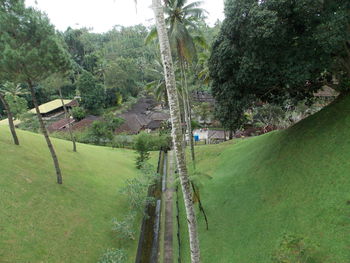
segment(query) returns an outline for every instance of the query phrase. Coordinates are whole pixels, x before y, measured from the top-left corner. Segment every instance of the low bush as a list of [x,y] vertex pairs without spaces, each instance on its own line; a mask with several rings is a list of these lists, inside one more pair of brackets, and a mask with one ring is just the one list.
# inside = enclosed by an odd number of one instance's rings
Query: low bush
[[105,251],[105,252],[99,260],[98,263],[123,263],[127,262],[127,256],[125,251],[120,249],[109,249]]
[[113,222],[112,230],[116,232],[118,236],[118,238],[122,240],[126,240],[130,239],[131,240],[135,240],[135,233],[134,226],[135,214],[134,212],[130,212],[123,220],[119,220],[115,218],[114,218],[112,222]]

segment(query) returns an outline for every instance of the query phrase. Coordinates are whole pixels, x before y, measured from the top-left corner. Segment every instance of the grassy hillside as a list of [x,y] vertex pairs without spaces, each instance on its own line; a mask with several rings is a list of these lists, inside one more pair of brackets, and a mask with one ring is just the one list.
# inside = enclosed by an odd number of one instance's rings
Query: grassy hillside
[[[115,234],[111,231],[111,222],[113,217],[121,217],[127,208],[126,200],[118,192],[125,179],[136,176],[137,172],[134,163],[135,156],[133,151],[112,149],[78,144],[78,153],[73,153],[69,142],[53,139],[62,168],[64,185],[57,185],[52,161],[45,143],[44,138],[40,135],[19,131],[20,147],[14,146],[7,128],[0,126],[0,262],[96,262],[106,248],[118,248],[119,244]],[[128,250],[129,258],[131,263],[136,253],[136,242],[124,242],[122,246]],[[139,224],[135,226],[139,230]]]
[[[197,148],[198,169],[213,176],[211,180],[202,179],[201,197],[209,218],[209,231],[205,230],[203,217],[199,215],[199,226],[202,262],[207,263],[217,262],[262,263],[272,262],[271,255],[285,232],[309,238],[309,242],[319,246],[309,262],[342,263],[350,263],[350,97],[340,100],[287,130],[272,133],[257,137],[224,144]],[[187,242],[183,232],[183,262],[189,262]],[[186,229],[184,220],[182,222],[182,230]]]

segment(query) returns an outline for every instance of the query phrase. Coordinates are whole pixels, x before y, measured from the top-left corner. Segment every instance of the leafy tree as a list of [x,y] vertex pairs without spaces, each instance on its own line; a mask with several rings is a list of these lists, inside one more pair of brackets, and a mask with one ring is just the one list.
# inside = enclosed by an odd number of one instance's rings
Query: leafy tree
[[134,81],[138,79],[138,70],[133,59],[120,57],[111,62],[107,66],[105,74],[105,85],[109,88],[114,88],[125,98],[132,96],[136,97],[138,94],[138,87],[136,81]]
[[144,162],[148,160],[150,157],[150,147],[151,149],[150,142],[150,135],[146,133],[142,133],[138,135],[135,141],[134,146],[135,150],[137,151],[139,155],[136,159],[136,167],[140,170]]
[[[65,119],[70,119],[70,115],[64,102],[62,92],[62,86],[63,86],[70,83],[69,82],[67,78],[62,74],[56,73],[54,73],[44,80],[43,83],[45,85],[49,88],[53,90],[58,92],[64,111],[65,115]],[[68,124],[68,129],[73,146],[73,151],[75,152],[77,151],[76,142],[72,129],[72,126],[70,122]]]
[[23,98],[18,96],[14,96],[11,94],[7,94],[6,96],[5,94],[5,99],[9,105],[10,108],[14,118],[16,119],[20,119],[20,116],[28,110],[27,103],[27,101]]
[[22,114],[26,112],[28,108],[27,102],[28,101],[21,96],[28,94],[28,92],[24,90],[21,86],[22,85],[14,85],[16,84],[10,82],[6,82],[1,89],[10,108],[14,118],[19,119]]
[[89,129],[89,135],[92,140],[95,144],[100,144],[104,145],[108,142],[111,142],[113,138],[116,127],[117,129],[124,121],[124,120],[120,118],[114,116],[113,113],[109,113],[104,115],[103,120],[93,122],[92,126]]
[[212,108],[210,104],[211,103],[204,102],[203,103],[199,103],[194,109],[195,113],[199,116],[204,123],[204,125],[206,125],[206,121],[211,117],[211,112]]
[[82,75],[80,77],[77,84],[79,90],[81,95],[81,105],[87,110],[93,113],[97,113],[104,107],[105,95],[104,87],[96,80],[92,74],[86,71],[84,71]]
[[[219,107],[218,115],[225,115],[226,126],[231,126],[235,119],[240,120],[235,114],[239,111],[242,113],[257,100],[282,104],[287,99],[295,102],[313,97],[314,92],[327,84],[344,93],[349,91],[350,35],[350,2],[346,0],[334,1],[315,1],[269,0],[261,1],[227,0],[226,5],[226,18],[222,26],[219,36],[214,44],[209,66],[213,83],[213,93]],[[241,108],[230,108],[233,112],[230,117],[227,110],[220,110],[231,101],[240,101],[233,105]],[[240,126],[238,121],[235,126]]]
[[53,160],[56,171],[57,183],[62,185],[62,176],[58,160],[41,115],[34,87],[41,81],[53,73],[65,71],[70,67],[70,59],[55,31],[54,27],[50,23],[48,18],[43,14],[32,8],[26,8],[23,0],[13,1],[15,0],[3,0],[0,4],[0,77],[5,80],[20,83],[25,83],[28,85],[41,127]]
[[78,121],[79,121],[85,118],[86,116],[86,110],[85,112],[84,108],[80,107],[74,107],[73,109],[72,107],[71,113],[74,119]]

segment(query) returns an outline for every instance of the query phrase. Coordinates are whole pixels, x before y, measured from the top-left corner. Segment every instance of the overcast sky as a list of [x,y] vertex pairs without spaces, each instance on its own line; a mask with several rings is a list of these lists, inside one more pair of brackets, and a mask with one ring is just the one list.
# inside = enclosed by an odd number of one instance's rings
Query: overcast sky
[[[93,32],[105,32],[111,29],[115,25],[119,25],[128,26],[143,23],[141,24],[150,25],[154,24],[153,19],[153,13],[150,8],[152,0],[138,0],[137,11],[133,0],[26,0],[26,4],[29,5],[34,6],[48,14],[51,21],[59,30],[63,31],[69,26],[74,28],[83,27],[93,28]],[[208,23],[212,25],[217,19],[223,20],[224,0],[204,0],[203,8],[209,12],[208,17]]]

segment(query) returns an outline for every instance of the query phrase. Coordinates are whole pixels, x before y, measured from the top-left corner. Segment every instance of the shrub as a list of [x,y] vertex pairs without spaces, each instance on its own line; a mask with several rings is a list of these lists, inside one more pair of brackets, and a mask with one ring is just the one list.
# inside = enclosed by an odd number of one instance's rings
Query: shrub
[[73,109],[72,107],[71,113],[74,119],[78,121],[79,121],[85,118],[86,117],[86,113],[84,109],[81,107],[74,107]]
[[129,239],[134,240],[135,238],[135,231],[133,228],[133,226],[135,218],[135,214],[134,212],[130,212],[123,220],[117,220],[115,217],[113,220],[113,225],[112,230],[116,232],[118,236],[119,239],[123,240],[127,240]]
[[112,147],[119,148],[132,148],[133,146],[133,137],[132,135],[122,134],[118,134],[120,135],[115,135],[112,142]]
[[149,159],[150,158],[149,154],[150,155],[149,151],[151,150],[151,138],[149,134],[145,133],[141,133],[136,137],[134,145],[135,149],[138,153],[139,154],[137,158],[136,159],[136,167],[139,169],[141,169],[143,163]]
[[160,149],[166,150],[170,148],[171,140],[170,136],[166,134],[160,136],[158,135],[150,134],[143,132],[136,136],[136,137],[134,141],[134,149],[138,152],[139,156],[136,159],[136,168],[141,169],[143,163],[149,159],[149,152],[151,151],[162,150]]
[[142,175],[136,178],[127,180],[125,182],[125,186],[119,191],[127,197],[129,205],[130,205],[130,209],[136,212],[144,212],[144,209],[148,204],[153,203],[155,199],[147,196],[147,192],[149,187],[154,184],[159,180],[159,174],[155,173],[155,170],[153,166],[148,164],[142,164],[141,167]]
[[37,133],[40,131],[40,124],[36,114],[30,113],[24,113],[20,118],[21,122],[19,126],[20,129],[29,131]]
[[105,251],[105,252],[99,260],[98,263],[123,263],[127,262],[127,257],[125,251],[120,249],[109,249]]

